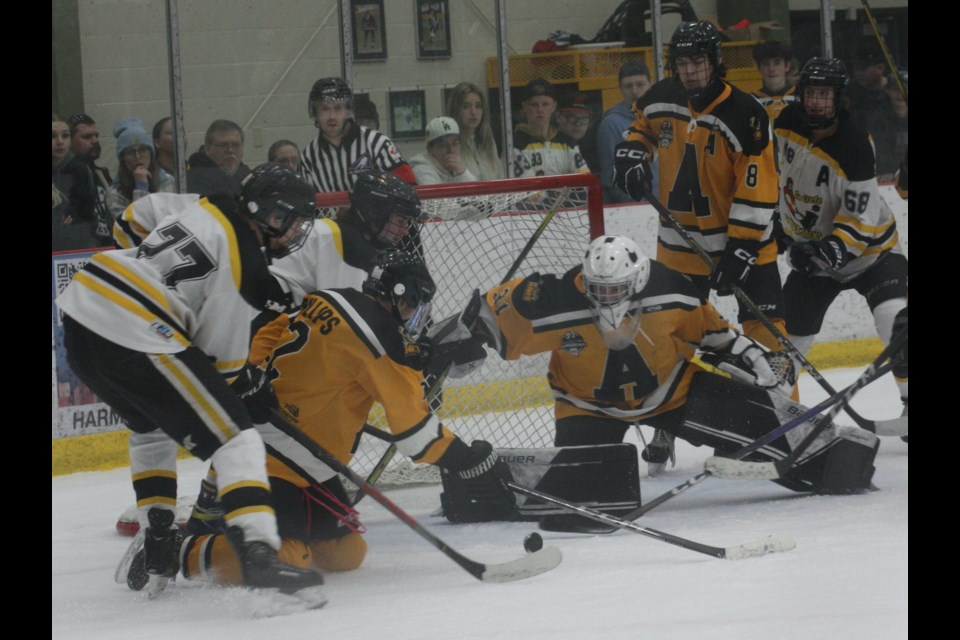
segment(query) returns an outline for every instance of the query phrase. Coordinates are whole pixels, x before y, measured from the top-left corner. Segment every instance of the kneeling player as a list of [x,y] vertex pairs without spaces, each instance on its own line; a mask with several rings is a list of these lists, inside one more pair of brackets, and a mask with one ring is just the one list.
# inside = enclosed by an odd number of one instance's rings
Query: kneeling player
[[[685,408],[692,385],[698,376],[716,378],[691,362],[698,350],[720,356],[720,367],[752,382],[754,386],[778,391],[776,402],[791,403],[788,396],[794,380],[788,358],[776,358],[762,346],[736,331],[684,276],[643,255],[636,243],[626,237],[604,236],[592,241],[582,263],[562,275],[536,274],[513,280],[486,293],[474,331],[485,335],[489,344],[507,361],[543,352],[552,353],[547,376],[555,398],[556,447],[621,442],[630,424],[644,424],[693,442],[728,451],[756,437],[757,421],[748,429],[733,421],[721,428],[685,420]],[[877,439],[864,431],[867,438],[855,438],[856,455],[848,457],[858,468],[847,486],[825,476],[840,460],[811,474],[802,463],[789,477],[799,479],[790,488],[818,492],[853,491],[869,487]],[[776,374],[769,363],[783,364],[789,375]],[[830,455],[847,455],[847,447],[832,447]],[[773,444],[790,449],[783,438]],[[836,438],[847,438],[843,432],[835,432]]]
[[[515,513],[515,499],[504,483],[509,473],[505,463],[498,461],[490,443],[475,440],[470,447],[452,433],[431,413],[422,390],[423,374],[409,365],[408,349],[415,347],[428,318],[435,286],[422,259],[414,253],[388,249],[378,254],[361,291],[350,289],[321,290],[307,295],[295,317],[282,316],[260,330],[253,342],[248,370],[252,382],[248,405],[268,452],[267,467],[277,512],[278,527],[283,543],[279,556],[292,565],[331,571],[355,570],[363,561],[367,548],[357,516],[336,473],[270,423],[270,407],[278,402],[281,414],[346,465],[352,460],[352,453],[374,401],[382,404],[398,449],[417,463],[437,464],[444,472],[458,475],[472,495],[472,508],[487,515],[475,520],[512,519]],[[240,579],[236,558],[220,535],[187,536],[182,547],[184,576],[212,576],[219,582],[233,583]],[[258,388],[260,376],[267,381]]]

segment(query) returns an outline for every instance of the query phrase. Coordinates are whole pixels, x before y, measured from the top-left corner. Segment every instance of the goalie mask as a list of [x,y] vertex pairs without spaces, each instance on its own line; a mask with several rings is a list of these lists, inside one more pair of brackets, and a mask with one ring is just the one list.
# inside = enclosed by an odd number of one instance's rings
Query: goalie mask
[[240,201],[248,214],[260,229],[264,237],[264,245],[271,258],[280,258],[298,249],[306,240],[315,220],[315,196],[313,188],[300,179],[298,175],[287,167],[274,163],[265,163],[256,167],[241,183]]
[[402,326],[402,336],[409,342],[417,342],[429,319],[436,287],[423,260],[416,253],[392,249],[386,249],[378,253],[367,278],[362,285],[363,292],[390,302],[392,315]]
[[591,242],[584,257],[582,267],[584,290],[590,303],[595,323],[605,343],[610,349],[619,350],[625,348],[634,342],[634,337],[639,329],[641,310],[640,294],[649,280],[651,268],[650,261],[632,239],[620,236],[601,236]]
[[350,196],[351,212],[361,223],[365,229],[381,247],[395,246],[406,237],[415,233],[417,223],[422,219],[421,201],[414,187],[393,174],[377,169],[370,169],[356,174],[355,182]]

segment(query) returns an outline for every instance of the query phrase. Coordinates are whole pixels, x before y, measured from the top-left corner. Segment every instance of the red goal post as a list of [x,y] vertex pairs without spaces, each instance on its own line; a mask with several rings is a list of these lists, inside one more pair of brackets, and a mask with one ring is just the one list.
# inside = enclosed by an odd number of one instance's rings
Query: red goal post
[[[416,187],[426,218],[420,231],[426,262],[437,285],[432,315],[435,322],[461,311],[475,287],[483,293],[500,283],[546,216],[555,209],[554,215],[515,272],[514,278],[536,272],[561,274],[580,262],[590,240],[604,234],[602,190],[599,180],[591,174],[568,175]],[[490,351],[483,367],[463,379],[447,380],[435,406],[441,421],[467,442],[481,437],[497,447],[538,447],[551,445],[554,431],[551,393],[546,381],[548,353],[506,363]],[[429,465],[414,465],[398,453],[381,478],[381,485],[440,481],[436,469]],[[387,443],[365,434],[350,466],[363,476],[370,472],[385,450]],[[350,204],[347,192],[317,194],[317,206],[328,215]],[[382,408],[375,406],[367,423],[385,429]]]

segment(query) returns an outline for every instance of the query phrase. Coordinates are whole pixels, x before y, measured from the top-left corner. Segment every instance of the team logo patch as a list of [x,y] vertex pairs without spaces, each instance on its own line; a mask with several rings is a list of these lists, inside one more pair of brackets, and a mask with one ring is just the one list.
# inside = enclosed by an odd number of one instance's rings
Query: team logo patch
[[575,356],[579,356],[582,351],[586,348],[587,344],[580,334],[573,332],[567,332],[562,339],[561,349]]
[[365,153],[356,160],[351,167],[352,171],[360,171],[367,170],[373,167],[373,162],[369,154]]
[[536,282],[528,282],[524,290],[523,296],[523,300],[527,302],[533,302],[539,300],[540,296],[540,285]]
[[166,325],[158,321],[154,321],[150,326],[150,329],[166,340],[170,340],[174,338],[174,333],[172,329]]
[[662,148],[668,148],[672,145],[674,138],[674,133],[673,124],[668,121],[661,123],[660,130],[660,135],[659,146]]
[[762,130],[760,126],[760,119],[756,116],[751,116],[749,119],[750,126],[753,131],[753,137],[755,141],[760,141],[762,137]]
[[283,410],[291,416],[296,420],[299,419],[299,409],[298,405],[288,403],[284,403]]

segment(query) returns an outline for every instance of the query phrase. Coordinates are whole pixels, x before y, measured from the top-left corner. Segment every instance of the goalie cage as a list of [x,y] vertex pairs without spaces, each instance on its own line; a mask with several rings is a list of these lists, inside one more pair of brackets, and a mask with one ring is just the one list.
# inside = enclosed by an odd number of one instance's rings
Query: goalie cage
[[[604,234],[602,194],[598,178],[589,174],[568,175],[416,187],[426,216],[421,233],[426,262],[438,288],[431,315],[435,322],[461,311],[475,287],[483,293],[499,284],[547,214],[556,207],[556,213],[516,271],[514,278],[537,272],[562,274],[580,262],[590,240]],[[483,367],[461,379],[447,380],[433,405],[442,423],[467,442],[482,438],[499,448],[531,448],[552,446],[554,433],[553,400],[546,378],[549,354],[525,357],[508,363],[490,351]],[[416,465],[397,452],[377,483],[384,486],[440,482],[439,470],[432,465]],[[365,433],[360,440],[351,468],[365,478],[384,454],[388,444]],[[349,205],[347,192],[317,194],[317,207],[327,216]],[[382,407],[374,405],[367,424],[387,430]]]

